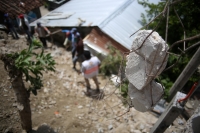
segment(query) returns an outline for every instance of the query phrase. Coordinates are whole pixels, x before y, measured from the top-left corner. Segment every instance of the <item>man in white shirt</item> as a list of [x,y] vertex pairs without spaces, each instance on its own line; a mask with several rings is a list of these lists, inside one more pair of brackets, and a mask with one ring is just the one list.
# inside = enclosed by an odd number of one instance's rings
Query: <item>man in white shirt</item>
[[100,92],[99,88],[99,84],[98,81],[97,76],[99,72],[99,68],[101,64],[100,60],[95,56],[91,57],[91,55],[89,51],[84,51],[84,55],[86,59],[83,63],[82,61],[82,66],[81,70],[83,75],[85,79],[87,90],[86,94],[89,94],[89,90],[91,89],[90,87],[89,78],[92,78],[94,81],[96,85],[96,91],[99,92]]

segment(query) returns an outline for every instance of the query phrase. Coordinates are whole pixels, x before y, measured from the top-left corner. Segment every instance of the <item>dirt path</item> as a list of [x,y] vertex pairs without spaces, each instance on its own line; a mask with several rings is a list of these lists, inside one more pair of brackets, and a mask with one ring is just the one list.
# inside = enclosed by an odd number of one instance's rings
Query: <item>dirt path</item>
[[[123,132],[129,132],[136,128],[130,127],[137,123],[140,130],[148,130],[156,120],[157,118],[150,114],[145,112],[146,116],[151,117],[147,120],[143,120],[143,115],[137,118],[140,113],[133,110],[133,113],[124,116],[113,119],[127,110],[122,103],[122,101],[116,96],[120,96],[117,90],[114,95],[106,96],[112,93],[116,89],[112,82],[107,79],[103,77],[99,76],[100,85],[105,94],[104,100],[98,100],[90,98],[84,95],[85,87],[83,76],[72,69],[71,53],[66,51],[62,48],[55,47],[53,50],[48,50],[45,52],[50,52],[56,61],[56,72],[54,73],[50,72],[45,74],[44,79],[44,87],[36,98],[32,94],[31,101],[33,116],[33,126],[37,126],[46,123],[53,128],[58,132],[72,132],[70,133],[79,132],[109,132],[116,132],[115,130],[123,130]],[[95,85],[91,80],[93,89]],[[143,122],[140,121],[138,125],[138,120],[142,120]],[[117,106],[112,108],[110,107],[117,105]],[[120,127],[122,129],[116,129]],[[37,101],[40,99],[40,102]]]
[[[103,99],[99,100],[88,97],[82,92],[86,89],[83,76],[72,69],[71,53],[61,47],[53,46],[53,47],[45,50],[45,53],[51,53],[56,62],[56,71],[43,73],[44,74],[43,79],[44,87],[39,91],[37,96],[31,95],[30,99],[31,103],[32,117],[32,122],[34,130],[38,133],[85,133],[123,133],[147,133],[157,120],[157,118],[149,112],[143,113],[137,111],[133,108],[130,109],[129,113],[122,115],[128,109],[122,103],[119,92],[109,79],[99,75],[100,88],[103,90],[105,95]],[[0,115],[4,118],[0,122],[5,124],[0,126],[0,132],[7,130],[17,133],[21,132],[20,120],[16,108],[13,104],[16,101],[11,88],[9,91],[10,83],[8,82],[8,76],[3,67],[3,63],[0,61],[1,69],[1,89],[1,95],[0,102],[1,102]],[[25,40],[24,41],[23,37],[19,40],[11,40],[4,47],[2,42],[0,44],[1,50],[9,52],[14,51],[18,51],[27,47]],[[90,81],[93,89],[96,87],[92,80]],[[8,101],[4,98],[12,99]],[[8,117],[3,117],[6,113]],[[77,64],[79,70],[79,65]],[[121,117],[116,117],[121,115]]]

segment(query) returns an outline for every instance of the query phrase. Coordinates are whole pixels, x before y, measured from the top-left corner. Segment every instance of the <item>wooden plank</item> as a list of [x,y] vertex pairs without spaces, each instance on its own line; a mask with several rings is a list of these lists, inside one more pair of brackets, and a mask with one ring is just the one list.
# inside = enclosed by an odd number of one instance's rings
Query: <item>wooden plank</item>
[[151,127],[150,133],[163,133],[173,122],[181,113],[184,109],[177,101],[178,99],[183,98],[186,96],[186,95],[180,92],[178,92],[174,98],[170,103],[166,109],[159,118],[152,128]]
[[192,75],[196,70],[199,65],[200,65],[200,60],[199,62],[200,56],[200,46],[194,55],[182,72],[173,85],[169,92],[169,99],[172,99],[178,91],[180,91],[187,82]]

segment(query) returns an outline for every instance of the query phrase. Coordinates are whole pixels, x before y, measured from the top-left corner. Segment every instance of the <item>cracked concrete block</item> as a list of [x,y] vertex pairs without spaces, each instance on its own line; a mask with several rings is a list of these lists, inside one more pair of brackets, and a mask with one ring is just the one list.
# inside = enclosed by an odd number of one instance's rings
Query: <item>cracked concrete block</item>
[[[168,46],[165,42],[157,32],[153,32],[147,39],[146,38],[152,31],[150,30],[143,30],[139,31],[133,42],[130,53],[127,57],[126,70],[125,68],[126,74],[126,76],[130,83],[134,85],[138,90],[141,90],[153,80],[157,76],[163,71],[166,66],[168,57],[167,50],[168,50]],[[147,40],[143,44],[143,41],[146,39]]]
[[199,133],[200,131],[199,125],[200,125],[199,123],[200,119],[200,103],[197,108],[194,112],[194,113],[187,122],[184,131],[183,129],[181,133]]
[[144,88],[142,89],[144,90],[138,90],[135,86],[130,83],[129,82],[128,91],[128,95],[130,99],[131,104],[133,105],[136,110],[143,112],[147,111],[151,109],[152,109],[153,106],[159,101],[163,94],[164,93],[163,88],[160,84],[154,81],[152,81]]

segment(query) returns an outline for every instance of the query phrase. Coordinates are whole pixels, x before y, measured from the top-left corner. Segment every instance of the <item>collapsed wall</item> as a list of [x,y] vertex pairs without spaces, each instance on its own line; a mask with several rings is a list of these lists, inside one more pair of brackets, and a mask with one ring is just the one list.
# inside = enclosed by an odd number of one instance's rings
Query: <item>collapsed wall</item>
[[134,40],[131,48],[130,53],[127,57],[126,70],[125,68],[126,74],[126,76],[129,81],[129,83],[128,94],[133,105],[136,109],[143,112],[148,110],[156,104],[160,99],[163,94],[163,88],[160,84],[155,82],[154,79],[163,71],[166,66],[168,57],[167,50],[168,50],[168,46],[161,36],[156,32],[150,33],[153,31],[151,30],[140,30]]

